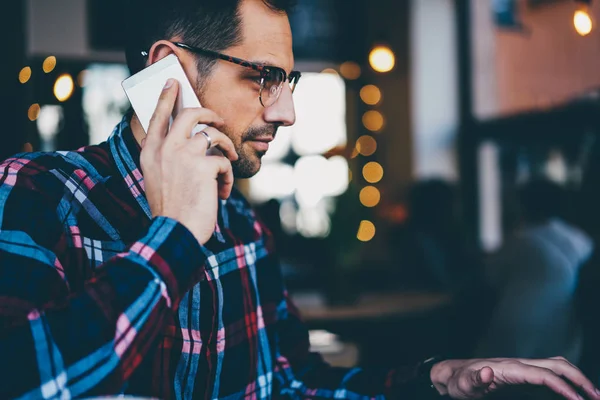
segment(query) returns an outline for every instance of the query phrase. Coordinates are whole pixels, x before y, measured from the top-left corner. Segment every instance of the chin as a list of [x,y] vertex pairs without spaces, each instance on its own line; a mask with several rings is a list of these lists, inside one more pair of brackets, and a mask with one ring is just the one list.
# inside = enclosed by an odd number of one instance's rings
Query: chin
[[261,160],[259,156],[256,160],[240,159],[232,164],[233,173],[235,178],[241,179],[245,179],[250,178],[256,175],[259,171],[261,167]]

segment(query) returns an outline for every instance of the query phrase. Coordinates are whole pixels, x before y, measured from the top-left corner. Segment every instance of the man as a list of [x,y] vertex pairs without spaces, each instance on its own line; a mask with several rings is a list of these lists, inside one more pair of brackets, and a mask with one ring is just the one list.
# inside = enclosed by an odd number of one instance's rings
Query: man
[[[509,384],[545,385],[570,399],[581,399],[575,387],[591,398],[600,399],[592,384],[565,360],[491,360],[427,362],[416,369],[389,371],[346,370],[330,368],[309,351],[308,334],[286,294],[271,239],[240,194],[232,190],[233,178],[253,176],[278,127],[295,123],[291,85],[299,76],[293,72],[292,41],[285,0],[200,0],[158,1],[144,0],[130,19],[137,32],[130,37],[128,59],[133,71],[176,53],[205,108],[182,111],[169,129],[168,124],[176,99],[178,83],[168,82],[146,136],[135,116],[126,116],[106,143],[67,153],[24,154],[3,163],[0,184],[0,290],[1,302],[0,389],[2,398],[64,398],[122,394],[180,399],[186,398],[422,398],[426,395],[448,394],[456,398],[476,398]],[[211,125],[201,134],[189,139],[192,128],[199,123]],[[206,149],[216,145],[225,156],[206,156]]]
[[486,334],[479,343],[478,355],[487,356],[501,355],[516,357],[546,357],[557,354],[565,355],[571,362],[579,364],[582,353],[582,330],[575,306],[575,295],[580,267],[591,257],[594,242],[586,233],[562,219],[567,212],[567,192],[558,185],[547,180],[535,179],[524,185],[519,191],[519,200],[522,212],[522,226],[510,236],[501,251],[491,259],[486,272],[489,285],[495,289],[497,299]]

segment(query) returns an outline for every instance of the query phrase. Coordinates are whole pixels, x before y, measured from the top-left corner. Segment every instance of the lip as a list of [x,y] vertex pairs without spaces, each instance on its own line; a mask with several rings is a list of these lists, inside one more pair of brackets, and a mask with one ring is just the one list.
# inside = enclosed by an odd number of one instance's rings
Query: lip
[[270,142],[272,142],[274,138],[269,137],[265,137],[263,138],[255,138],[251,140],[248,141],[256,150],[264,152],[268,151]]
[[264,152],[268,151],[270,141],[256,140],[252,140],[248,142],[256,149],[256,150]]

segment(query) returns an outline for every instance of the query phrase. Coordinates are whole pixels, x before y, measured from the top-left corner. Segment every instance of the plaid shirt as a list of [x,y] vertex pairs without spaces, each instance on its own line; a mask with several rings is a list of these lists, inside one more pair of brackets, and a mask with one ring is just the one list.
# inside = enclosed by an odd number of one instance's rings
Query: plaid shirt
[[317,354],[310,353],[307,331],[287,296],[270,235],[258,221],[246,200],[237,192],[220,204],[217,227],[211,240],[202,247],[182,224],[165,217],[152,218],[144,192],[144,183],[139,164],[140,150],[125,117],[106,143],[70,152],[20,154],[1,163],[0,185],[0,398],[66,399],[113,394],[129,394],[167,399],[300,398],[410,398],[415,389],[415,368],[392,371],[329,368]]

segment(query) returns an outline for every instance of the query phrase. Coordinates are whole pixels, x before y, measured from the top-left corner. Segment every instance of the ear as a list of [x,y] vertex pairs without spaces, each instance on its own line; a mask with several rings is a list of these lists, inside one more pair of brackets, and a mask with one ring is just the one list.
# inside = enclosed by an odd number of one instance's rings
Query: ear
[[171,54],[176,54],[178,49],[172,42],[165,40],[159,40],[153,44],[148,53],[147,61],[146,66],[153,64]]

